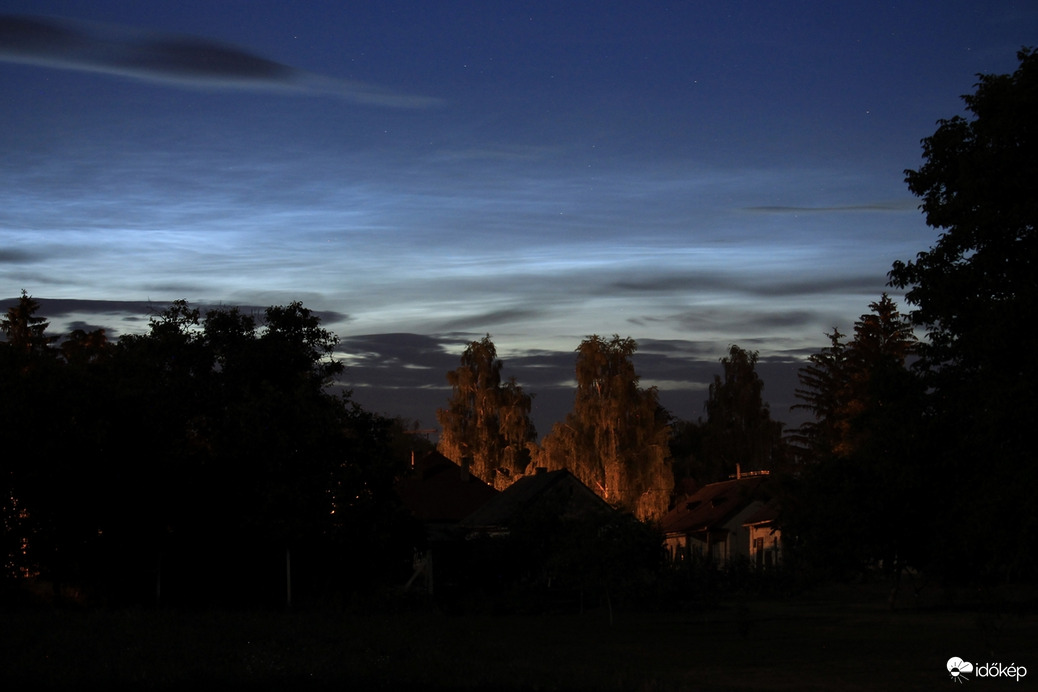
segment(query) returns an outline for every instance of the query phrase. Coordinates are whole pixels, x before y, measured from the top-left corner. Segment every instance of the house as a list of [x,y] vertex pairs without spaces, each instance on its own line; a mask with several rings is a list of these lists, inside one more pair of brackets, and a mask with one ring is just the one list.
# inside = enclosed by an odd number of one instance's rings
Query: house
[[439,562],[450,562],[462,537],[459,522],[498,494],[499,492],[438,452],[434,450],[415,462],[412,472],[397,483],[396,490],[403,506],[426,527],[426,548],[414,556],[414,572],[405,588],[411,587],[417,580],[422,579],[427,590],[433,592],[433,556],[437,554]]
[[528,526],[544,521],[564,521],[590,519],[613,515],[616,510],[584,484],[569,471],[564,469],[550,472],[539,467],[535,473],[521,478],[489,500],[462,521],[468,537],[497,537],[510,535],[518,526]]
[[775,526],[776,510],[769,497],[767,485],[768,476],[766,472],[742,474],[735,478],[705,486],[679,501],[661,520],[667,552],[676,563],[695,559],[710,561],[719,566],[724,566],[738,556],[760,560],[763,565],[770,554],[773,561],[778,559],[778,543],[780,536]]
[[625,530],[635,519],[616,510],[569,471],[537,469],[535,473],[519,479],[462,521],[469,552],[468,574],[476,577],[469,582],[472,590],[492,599],[509,599],[508,594],[523,593],[534,600],[524,601],[524,606],[569,611],[582,610],[589,599],[601,597],[603,584],[617,581],[615,574],[631,564],[627,554],[633,550],[626,538],[633,534]]
[[415,473],[398,484],[398,492],[404,505],[427,526],[427,549],[415,555],[414,572],[404,588],[419,584],[445,601],[506,590],[506,585],[518,580],[535,581],[544,577],[545,563],[563,543],[563,550],[593,550],[593,528],[618,516],[617,511],[567,470],[549,471],[544,469],[520,478],[501,492],[466,473],[456,464],[436,453],[416,463]]
[[743,525],[749,530],[749,557],[752,564],[759,569],[768,569],[781,564],[782,558],[781,531],[777,526],[778,510],[777,500],[772,499],[746,520]]
[[415,461],[412,472],[398,482],[396,489],[403,505],[418,519],[433,529],[455,525],[496,495],[498,491],[438,452],[433,451]]

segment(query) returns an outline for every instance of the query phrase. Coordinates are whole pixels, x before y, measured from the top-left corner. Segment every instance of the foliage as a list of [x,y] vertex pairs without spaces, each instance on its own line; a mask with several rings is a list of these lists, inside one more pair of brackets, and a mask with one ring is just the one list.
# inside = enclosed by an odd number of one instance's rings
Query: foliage
[[[461,593],[453,605],[482,608],[491,607],[497,612],[537,612],[580,609],[603,606],[609,609],[611,620],[614,607],[643,605],[655,594],[665,566],[662,535],[656,524],[640,521],[629,513],[615,511],[595,496],[575,504],[572,487],[567,484],[558,484],[525,504],[510,522],[506,535],[469,535],[462,546],[455,546],[454,564],[455,582]],[[441,600],[444,591],[438,587]]]
[[6,350],[22,357],[39,357],[49,354],[49,347],[58,337],[45,335],[50,323],[45,318],[35,315],[40,306],[24,289],[18,303],[8,309],[6,316],[0,320],[0,329],[4,332],[6,339]]
[[880,300],[869,304],[871,313],[861,315],[854,325],[854,336],[850,342],[841,341],[844,337],[837,328],[827,335],[830,345],[809,357],[808,362],[799,372],[800,385],[795,394],[802,402],[795,407],[811,412],[813,418],[792,433],[790,437],[798,445],[801,458],[809,463],[837,457],[848,457],[867,443],[867,439],[889,432],[878,424],[877,416],[890,410],[891,405],[908,389],[916,386],[907,369],[908,360],[917,352],[918,344],[908,318],[900,313],[896,304],[886,293]]
[[703,485],[724,480],[735,475],[737,471],[774,471],[783,467],[787,455],[780,422],[772,420],[769,406],[763,399],[764,384],[756,371],[759,353],[746,351],[736,345],[731,345],[727,356],[720,359],[724,371],[710,383],[706,406],[707,418],[694,421],[672,421],[669,443],[673,460],[675,482],[687,493]]
[[480,479],[499,488],[505,487],[525,471],[530,459],[530,446],[537,434],[529,416],[532,404],[532,397],[525,393],[513,377],[502,384],[501,377],[502,361],[497,358],[496,348],[488,335],[479,341],[472,341],[462,354],[461,365],[446,375],[453,392],[446,409],[438,410],[436,416],[442,427],[438,451],[467,468]]
[[56,406],[51,396],[58,363],[51,345],[56,338],[45,333],[50,323],[36,314],[40,305],[24,289],[18,303],[8,309],[0,323],[5,339],[0,346],[0,411],[8,431],[4,453],[0,457],[0,527],[2,531],[3,573],[6,577],[36,575],[40,569],[36,549],[47,519],[32,508],[33,500],[52,501],[41,489],[49,470],[44,467],[52,459],[62,459],[61,431],[52,418],[42,414]]
[[546,561],[545,567],[556,587],[577,589],[586,600],[599,599],[609,608],[611,624],[614,604],[633,604],[645,599],[662,575],[664,566],[663,537],[655,525],[637,520],[632,514],[614,513],[610,515],[589,515],[562,525],[551,533],[551,541],[543,555]]
[[738,466],[744,471],[772,470],[775,460],[781,453],[781,440],[782,424],[771,419],[769,405],[762,400],[764,384],[755,370],[759,354],[731,345],[728,356],[721,359],[724,377],[717,375],[709,388],[709,397],[706,405],[707,419],[703,428],[703,442],[704,454],[719,472],[709,479],[698,479],[702,482],[718,481],[736,473]]
[[671,432],[668,441],[672,463],[672,469],[675,482],[675,494],[690,494],[703,484],[712,482],[708,479],[720,478],[720,469],[712,468],[703,455],[703,420],[693,421],[674,419],[670,423]]
[[1019,52],[1020,67],[1013,75],[980,75],[975,94],[962,97],[974,119],[959,117],[940,121],[937,132],[923,140],[924,166],[905,172],[909,189],[920,198],[928,225],[944,230],[933,249],[919,253],[914,261],[895,263],[889,277],[894,285],[908,289],[907,300],[917,307],[912,318],[927,329],[929,343],[922,354],[933,368],[953,367],[959,374],[999,372],[1007,366],[1017,369],[1027,364],[1009,356],[1020,343],[1014,336],[1033,342],[1033,331],[1019,308],[1034,307],[1036,286],[1034,281],[1038,242],[1035,229],[1038,207],[1033,188],[1038,176],[1038,126],[1034,117],[1038,110],[1038,52],[1026,50]]
[[[102,330],[72,333],[57,349],[43,332],[46,322],[34,314],[38,306],[25,295],[3,326],[17,337],[0,344],[5,423],[21,431],[3,460],[5,571],[14,577],[36,573],[56,585],[73,584],[103,598],[135,602],[274,602],[285,597],[289,553],[295,590],[306,596],[357,587],[408,558],[415,531],[394,499],[393,480],[407,467],[401,424],[366,412],[328,389],[343,366],[330,357],[338,338],[320,326],[319,318],[299,303],[267,308],[261,322],[236,308],[201,311],[179,300],[151,319],[148,332],[110,343]],[[351,553],[363,557],[360,568],[344,557]]]
[[872,565],[882,565],[893,577],[905,566],[925,567],[928,556],[922,530],[926,515],[924,491],[927,473],[919,442],[923,394],[920,382],[906,366],[917,345],[907,318],[900,314],[895,303],[885,294],[854,324],[854,338],[845,344],[838,329],[829,334],[830,346],[811,357],[800,373],[799,397],[816,418],[794,433],[803,465],[797,478],[787,480],[791,485],[784,500],[783,528],[805,560],[837,574],[849,574]]
[[338,465],[332,479],[331,493],[333,509],[331,528],[336,569],[342,584],[371,588],[379,585],[404,583],[412,568],[414,549],[424,541],[424,528],[404,509],[395,491],[396,482],[410,470],[413,450],[423,447],[408,430],[404,421],[369,412],[353,401],[346,405],[344,429],[345,435],[342,463]]
[[906,299],[914,306],[913,321],[926,329],[928,339],[921,347],[919,368],[931,392],[929,399],[930,447],[940,460],[943,482],[934,491],[952,498],[968,487],[973,502],[934,508],[946,528],[937,539],[938,552],[949,557],[959,551],[943,535],[969,547],[970,556],[957,567],[959,572],[1007,578],[1038,575],[1038,516],[1032,499],[1038,491],[1038,470],[1033,461],[1033,444],[1026,434],[1038,414],[1033,388],[1038,372],[1033,354],[1038,343],[1032,321],[1038,295],[1038,198],[1034,193],[1038,179],[1038,52],[1027,48],[1018,53],[1019,66],[1012,75],[980,75],[974,93],[963,97],[970,116],[941,120],[935,133],[923,141],[924,165],[905,173],[909,189],[920,198],[928,225],[942,231],[935,245],[909,262],[895,262],[889,276],[892,285],[907,289]]
[[637,347],[633,339],[615,336],[609,341],[594,335],[584,340],[577,350],[576,376],[577,384],[574,407],[563,423],[557,423],[543,442],[539,464],[552,469],[566,468],[607,501],[632,512],[641,519],[657,519],[666,511],[673,483],[668,444],[667,413],[659,406],[656,388],[642,389],[631,359]]
[[788,438],[797,448],[802,457],[813,460],[830,456],[840,445],[840,433],[845,405],[844,401],[848,385],[846,345],[843,341],[845,336],[835,327],[832,332],[826,333],[830,345],[809,356],[807,365],[799,369],[798,376],[800,385],[795,391],[795,396],[803,402],[792,407],[809,411],[813,418],[791,432]]

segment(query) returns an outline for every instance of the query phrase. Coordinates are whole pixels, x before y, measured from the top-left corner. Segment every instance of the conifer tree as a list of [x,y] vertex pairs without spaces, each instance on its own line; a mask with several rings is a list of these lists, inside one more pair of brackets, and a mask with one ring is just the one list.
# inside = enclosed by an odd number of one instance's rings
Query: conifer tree
[[771,419],[769,405],[763,401],[764,384],[756,371],[758,353],[745,350],[736,345],[731,345],[728,356],[721,359],[724,374],[716,376],[710,386],[707,404],[707,419],[703,429],[704,455],[712,459],[715,467],[719,467],[724,475],[734,474],[739,469],[746,471],[771,470],[774,459],[780,452],[782,424]]
[[809,357],[809,364],[800,369],[796,396],[804,402],[793,407],[810,411],[815,419],[800,426],[791,436],[807,459],[815,461],[833,457],[846,457],[862,446],[866,438],[884,433],[876,428],[876,417],[882,409],[890,409],[894,401],[912,387],[907,365],[909,357],[915,353],[917,342],[908,317],[900,313],[895,303],[885,292],[879,301],[870,303],[870,313],[861,315],[854,325],[854,336],[848,343],[841,340],[845,337],[836,328],[829,335],[830,345]]
[[57,340],[57,336],[47,336],[45,333],[50,323],[44,318],[36,315],[40,305],[23,289],[18,303],[8,309],[5,317],[0,320],[0,329],[5,333],[7,347],[20,357],[40,356],[46,354],[51,344]]
[[799,406],[813,413],[815,418],[802,426],[792,435],[805,465],[784,505],[784,519],[789,536],[796,536],[809,563],[843,576],[878,565],[891,576],[894,594],[904,566],[922,567],[929,558],[924,505],[926,474],[918,439],[923,415],[921,382],[906,365],[909,359],[917,345],[907,317],[900,314],[895,303],[886,294],[855,322],[853,339],[846,343],[838,329],[829,334],[830,345],[811,357],[800,373]]
[[830,455],[837,446],[840,426],[839,417],[843,409],[843,402],[847,385],[847,363],[846,346],[843,340],[847,336],[835,328],[826,335],[831,344],[808,357],[808,364],[799,370],[798,377],[800,385],[795,391],[795,396],[803,402],[791,408],[809,411],[813,417],[789,433],[789,439],[804,461],[812,461]]

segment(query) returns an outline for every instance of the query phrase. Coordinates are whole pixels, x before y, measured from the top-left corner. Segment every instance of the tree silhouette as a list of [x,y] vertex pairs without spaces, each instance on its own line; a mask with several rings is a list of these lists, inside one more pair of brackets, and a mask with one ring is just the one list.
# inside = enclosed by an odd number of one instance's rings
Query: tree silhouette
[[529,462],[529,447],[535,437],[535,429],[529,418],[532,401],[513,378],[502,384],[500,375],[503,364],[490,337],[486,335],[481,340],[471,342],[461,356],[461,365],[446,376],[453,390],[447,408],[438,410],[436,414],[442,429],[438,449],[445,456],[462,465],[486,483],[503,488],[524,472]]
[[567,468],[607,501],[632,512],[641,519],[656,519],[666,511],[673,483],[668,442],[667,413],[659,406],[655,387],[642,389],[631,359],[637,348],[635,340],[614,335],[609,341],[592,334],[577,349],[576,375],[577,385],[573,409],[562,423],[557,423],[544,441],[539,463],[550,468]]
[[23,357],[47,355],[50,346],[58,337],[45,335],[49,323],[45,318],[37,316],[39,305],[24,289],[17,304],[9,308],[4,318],[0,319],[0,328],[5,334],[7,347]]
[[706,403],[707,418],[703,427],[703,454],[720,473],[719,477],[699,480],[708,482],[720,480],[737,472],[737,466],[743,471],[771,470],[775,459],[780,453],[782,424],[771,419],[769,405],[763,401],[764,384],[755,370],[759,353],[747,351],[733,344],[727,356],[721,359],[724,374],[716,376],[709,389],[709,397]]
[[825,334],[831,344],[808,357],[808,363],[798,371],[799,386],[795,391],[795,396],[804,403],[795,404],[792,408],[809,411],[813,418],[792,431],[788,438],[804,461],[813,462],[830,457],[839,446],[849,376],[847,361],[846,346],[843,340],[847,336],[834,327],[833,331]]
[[[266,309],[262,321],[233,307],[202,312],[179,300],[152,318],[147,332],[109,343],[102,330],[74,332],[56,349],[34,302],[25,294],[3,325],[18,337],[0,344],[0,413],[17,434],[0,460],[3,518],[4,571],[10,578],[36,574],[56,585],[71,584],[112,602],[277,603],[285,598],[289,550],[295,584],[308,595],[359,587],[410,555],[411,534],[393,495],[393,481],[407,463],[392,422],[365,412],[343,395],[328,390],[343,366],[331,357],[338,338],[322,328],[318,317],[298,303]],[[360,566],[349,561],[349,555],[363,556]]]
[[923,391],[921,382],[906,365],[917,344],[908,319],[900,314],[895,303],[886,294],[855,322],[853,340],[844,344],[838,329],[829,334],[830,345],[813,356],[801,371],[797,395],[816,418],[793,433],[804,465],[793,482],[796,488],[784,502],[784,531],[800,540],[804,558],[827,571],[845,575],[880,564],[896,583],[904,567],[926,567],[929,556],[925,527],[929,525],[926,486],[930,474],[919,439],[923,418]]
[[870,303],[870,313],[861,315],[855,323],[853,338],[848,342],[841,341],[844,337],[837,328],[827,335],[831,344],[808,358],[809,363],[798,372],[800,384],[795,394],[803,403],[793,406],[811,412],[814,418],[793,432],[790,437],[800,448],[801,456],[808,462],[848,456],[865,444],[867,438],[889,434],[876,421],[881,412],[890,408],[907,390],[919,387],[907,370],[908,359],[915,354],[918,345],[909,319],[900,313],[895,302],[885,292],[879,301]]
[[907,262],[896,262],[889,275],[892,285],[907,289],[906,300],[914,306],[913,321],[926,329],[927,338],[920,348],[920,370],[926,377],[933,430],[929,446],[947,481],[937,492],[953,497],[957,488],[970,487],[972,501],[961,507],[954,502],[936,510],[949,529],[936,538],[940,554],[951,556],[957,553],[945,536],[971,546],[969,554],[947,565],[948,572],[1009,578],[1038,575],[1038,518],[1032,499],[1038,491],[1038,473],[1028,432],[1038,412],[1032,385],[1038,378],[1035,359],[1029,356],[1038,344],[1033,322],[1038,294],[1038,197],[1034,194],[1038,177],[1038,52],[1029,48],[1018,52],[1019,66],[1011,75],[980,75],[974,93],[963,97],[970,116],[940,120],[936,132],[923,140],[924,165],[905,174],[909,189],[920,198],[928,225],[942,231],[935,245]]
[[49,325],[46,319],[37,315],[39,303],[23,290],[17,303],[9,308],[0,323],[5,339],[0,344],[0,412],[7,432],[4,451],[0,458],[0,505],[3,511],[2,521],[4,573],[11,576],[35,574],[41,569],[41,558],[56,541],[54,532],[47,529],[54,524],[47,510],[60,506],[53,494],[48,494],[44,486],[50,471],[48,462],[64,457],[62,428],[59,415],[45,415],[59,408],[52,398],[56,388],[58,360],[56,350],[51,347],[56,338],[45,333]]

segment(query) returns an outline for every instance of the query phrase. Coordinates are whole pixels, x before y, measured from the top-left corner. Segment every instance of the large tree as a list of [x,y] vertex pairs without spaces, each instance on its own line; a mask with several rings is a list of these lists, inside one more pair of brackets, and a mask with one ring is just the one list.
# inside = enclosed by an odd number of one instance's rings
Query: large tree
[[[922,141],[924,164],[905,173],[909,189],[920,198],[927,223],[941,232],[935,244],[911,261],[895,263],[889,275],[892,286],[907,289],[906,299],[914,306],[913,321],[926,329],[927,339],[920,348],[920,368],[927,378],[934,431],[930,442],[949,486],[937,489],[950,499],[940,515],[958,545],[969,545],[967,553],[952,561],[953,545],[945,545],[949,570],[1009,577],[1038,574],[1038,513],[1032,499],[1038,492],[1038,473],[1029,432],[1038,412],[1033,386],[1038,379],[1038,363],[1032,355],[1038,346],[1038,331],[1031,322],[1038,313],[1038,86],[1038,52],[1027,48],[1018,53],[1019,66],[1013,74],[980,75],[974,93],[963,97],[969,115],[939,121],[936,132]],[[958,503],[962,488],[969,488],[969,502]]]
[[632,362],[637,346],[634,340],[616,335],[608,341],[597,335],[591,335],[577,349],[576,375],[577,387],[573,409],[563,422],[556,424],[543,443],[541,463],[548,468],[567,468],[607,501],[633,512],[641,519],[656,519],[666,511],[673,484],[668,443],[667,412],[659,406],[656,388],[642,388]]
[[809,411],[813,418],[791,433],[790,438],[797,446],[802,461],[815,462],[837,457],[846,457],[864,444],[866,438],[886,434],[876,423],[878,417],[908,390],[918,386],[907,370],[908,359],[916,352],[918,345],[909,319],[899,311],[896,303],[885,292],[880,300],[869,304],[870,313],[861,315],[854,325],[854,335],[848,342],[837,328],[827,335],[831,345],[808,357],[808,363],[798,373],[800,384],[795,393],[802,402],[793,407]]
[[703,427],[703,454],[715,471],[713,478],[696,480],[710,482],[720,480],[739,471],[771,470],[782,453],[782,423],[772,420],[769,406],[763,399],[764,384],[756,371],[758,353],[745,350],[736,345],[731,345],[727,356],[721,359],[723,374],[715,377],[709,388],[709,395],[706,404],[707,418]]
[[972,120],[960,116],[940,121],[936,133],[923,140],[924,164],[917,170],[905,171],[908,188],[923,200],[921,206],[929,226],[943,230],[936,244],[912,261],[895,263],[890,274],[891,284],[908,289],[907,300],[916,307],[912,319],[926,327],[929,342],[922,354],[932,368],[955,369],[957,376],[1024,373],[1018,368],[1034,367],[1033,359],[1015,357],[1022,345],[1035,342],[1035,331],[1029,323],[1038,289],[1038,239],[1035,232],[1038,219],[1038,117],[1038,53],[1028,49],[1019,53],[1020,66],[1013,75],[980,75],[975,94],[963,96]]
[[921,453],[922,384],[907,366],[917,344],[908,319],[898,311],[896,303],[885,294],[854,322],[854,336],[846,343],[837,329],[829,334],[830,345],[813,356],[801,371],[797,396],[815,417],[792,434],[803,466],[793,484],[796,488],[785,501],[785,531],[796,538],[802,555],[826,570],[844,574],[874,566],[883,566],[896,584],[903,567],[926,567],[929,556],[925,542],[929,497],[925,491],[928,471]]
[[812,418],[791,431],[788,438],[801,461],[811,462],[831,456],[840,443],[840,438],[848,380],[845,335],[836,328],[825,335],[829,340],[829,345],[808,357],[808,363],[798,371],[799,386],[795,391],[795,395],[802,403],[795,404],[792,408],[808,411]]
[[462,354],[460,366],[446,375],[453,390],[447,408],[438,410],[436,416],[442,428],[438,449],[442,454],[467,468],[475,475],[486,482],[500,488],[507,486],[524,471],[529,462],[529,447],[535,437],[535,429],[529,417],[532,401],[513,378],[503,383],[501,377],[502,361],[497,357],[496,346],[487,334],[481,340],[471,342]]
[[845,391],[846,397],[837,426],[841,434],[834,451],[838,454],[849,455],[871,444],[893,439],[894,426],[898,427],[917,417],[918,411],[911,409],[897,412],[897,418],[890,415],[907,401],[918,406],[918,383],[907,370],[908,359],[915,354],[918,344],[909,319],[901,314],[896,303],[885,292],[879,301],[869,303],[870,313],[861,315],[855,323],[853,339],[848,346]]
[[274,602],[285,598],[286,568],[291,563],[296,591],[321,592],[352,587],[373,577],[384,564],[408,557],[408,528],[394,499],[393,479],[405,469],[406,454],[398,453],[398,424],[367,413],[328,387],[343,367],[331,357],[337,338],[321,326],[319,317],[298,303],[270,308],[260,317],[232,308],[202,312],[179,300],[153,318],[147,332],[109,344],[102,331],[72,333],[58,349],[41,342],[43,323],[33,303],[16,305],[10,314],[11,331],[34,336],[39,348],[24,350],[25,339],[0,342],[0,411],[9,430],[7,452],[0,457],[0,500],[4,571],[11,578],[35,575],[124,601],[227,599]]
[[[123,457],[123,471],[156,489],[145,505],[136,504],[139,497],[126,498],[127,510],[141,515],[140,530],[118,536],[141,551],[195,552],[214,568],[214,590],[232,593],[249,570],[290,550],[298,554],[302,546],[332,535],[336,480],[345,460],[346,405],[326,388],[343,366],[330,357],[338,338],[320,326],[320,318],[299,303],[267,308],[259,325],[256,317],[235,308],[211,309],[204,316],[180,300],[152,321],[150,332],[121,341],[119,357],[124,371],[131,374],[122,393],[149,404],[143,411],[125,411],[128,418],[161,438],[146,470],[132,457]],[[265,584],[270,580],[254,579],[252,583]],[[215,575],[226,575],[221,585]],[[142,379],[148,369],[154,376]]]
[[58,337],[46,333],[50,323],[38,314],[40,304],[23,290],[20,299],[7,310],[0,323],[4,338],[0,343],[0,413],[5,427],[5,446],[0,458],[0,536],[4,573],[11,576],[37,574],[40,563],[39,555],[47,551],[47,544],[56,545],[55,532],[46,530],[55,525],[42,506],[59,507],[71,511],[71,507],[42,488],[51,473],[50,463],[64,458],[68,436],[64,430],[62,401],[55,396],[59,390],[57,350],[50,346]]
[[97,538],[106,498],[113,486],[100,470],[110,457],[113,426],[109,393],[113,378],[107,364],[112,349],[101,329],[88,333],[77,329],[58,347],[59,335],[47,333],[50,322],[39,314],[40,304],[23,290],[20,300],[8,309],[0,325],[6,339],[0,343],[0,415],[7,431],[5,453],[0,456],[0,501],[6,573],[17,576],[38,575],[59,587],[64,583],[76,580],[88,570]]
[[49,347],[59,337],[45,334],[50,324],[46,319],[36,314],[40,305],[23,289],[19,302],[7,309],[6,316],[0,319],[0,329],[4,333],[7,348],[22,357],[39,357],[47,354],[51,355]]

